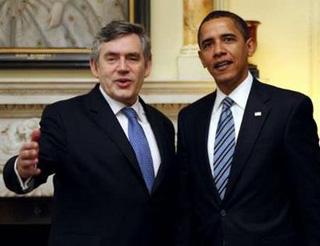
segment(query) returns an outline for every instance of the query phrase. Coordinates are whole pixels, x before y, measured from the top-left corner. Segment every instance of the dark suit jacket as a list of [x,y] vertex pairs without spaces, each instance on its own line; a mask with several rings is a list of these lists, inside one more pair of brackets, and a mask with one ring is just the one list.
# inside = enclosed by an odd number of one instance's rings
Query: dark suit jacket
[[181,167],[181,176],[183,192],[188,195],[189,203],[183,202],[181,206],[184,210],[183,224],[180,228],[180,245],[233,246],[315,246],[320,244],[320,155],[316,125],[312,117],[312,104],[309,98],[299,93],[270,86],[254,80],[248,99],[238,137],[229,180],[226,191],[225,198],[221,201],[217,192],[209,164],[207,149],[207,143],[210,118],[216,94],[212,93],[182,110],[179,115],[178,128],[178,155]]
[[[147,105],[141,101],[156,138],[162,161],[155,181],[153,191],[149,194],[145,184],[133,150],[125,134],[111,109],[96,86],[89,94],[77,97],[50,105],[44,110],[41,121],[41,133],[39,167],[42,171],[41,175],[35,178],[35,187],[45,182],[49,174],[55,173],[54,180],[54,210],[50,240],[50,244],[55,246],[90,245],[122,246],[135,245],[140,246],[163,245],[170,245],[170,236],[174,209],[172,200],[175,196],[175,166],[174,129],[172,123],[161,113],[152,107]],[[15,176],[13,166],[15,158],[11,158],[6,165],[4,171],[4,178],[8,188],[18,193],[23,193]]]

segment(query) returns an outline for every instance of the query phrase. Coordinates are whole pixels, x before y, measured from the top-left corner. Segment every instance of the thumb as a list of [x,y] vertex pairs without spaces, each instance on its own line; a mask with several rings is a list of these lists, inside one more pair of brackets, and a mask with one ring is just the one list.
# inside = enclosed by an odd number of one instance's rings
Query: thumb
[[41,133],[39,128],[35,129],[34,129],[31,135],[31,141],[33,141],[38,142],[40,138]]

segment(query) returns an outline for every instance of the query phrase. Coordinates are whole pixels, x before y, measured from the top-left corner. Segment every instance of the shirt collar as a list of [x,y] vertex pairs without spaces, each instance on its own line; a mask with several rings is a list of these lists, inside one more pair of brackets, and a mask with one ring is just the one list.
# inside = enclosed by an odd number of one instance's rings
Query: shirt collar
[[[246,105],[247,100],[250,92],[253,81],[253,77],[249,71],[248,75],[245,80],[236,87],[228,96],[230,98],[234,101],[236,105],[237,105],[242,109],[244,110]],[[221,103],[225,97],[228,97],[217,87],[216,99],[215,100],[213,112],[217,111],[221,104]]]
[[[125,107],[127,107],[128,106],[114,99],[107,94],[103,89],[101,85],[100,84],[99,88],[103,96],[108,103],[111,109],[115,115],[119,114],[121,110]],[[145,113],[143,107],[139,101],[138,99],[134,104],[129,107],[133,108],[136,112],[139,120],[142,121],[144,118]]]

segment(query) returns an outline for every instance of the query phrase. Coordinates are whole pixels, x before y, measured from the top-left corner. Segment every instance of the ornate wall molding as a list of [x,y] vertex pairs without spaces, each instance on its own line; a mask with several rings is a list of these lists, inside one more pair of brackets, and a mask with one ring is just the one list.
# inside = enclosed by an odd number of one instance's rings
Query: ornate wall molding
[[[91,79],[76,80],[51,78],[49,79],[6,79],[0,78],[0,104],[47,104],[58,100],[62,100],[67,98],[88,92],[97,82]],[[145,81],[141,94],[143,98],[146,98],[148,103],[177,103],[181,102],[186,103],[191,102],[213,90],[214,86],[213,81],[176,81]]]
[[40,117],[43,110],[45,106],[44,104],[0,104],[0,119],[3,118],[12,118],[10,119],[17,118],[25,118],[36,117]]

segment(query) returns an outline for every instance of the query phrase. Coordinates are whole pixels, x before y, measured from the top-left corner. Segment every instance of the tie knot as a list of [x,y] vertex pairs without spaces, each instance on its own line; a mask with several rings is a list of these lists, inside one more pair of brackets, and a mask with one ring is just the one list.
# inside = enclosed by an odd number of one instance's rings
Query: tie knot
[[230,108],[234,103],[234,102],[231,98],[227,97],[225,97],[222,102],[225,109],[226,108]]
[[128,119],[135,119],[137,118],[137,114],[135,110],[133,108],[129,107],[126,107],[122,109],[122,111],[126,116]]

